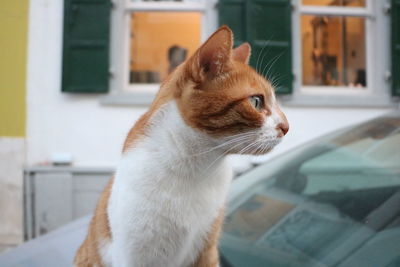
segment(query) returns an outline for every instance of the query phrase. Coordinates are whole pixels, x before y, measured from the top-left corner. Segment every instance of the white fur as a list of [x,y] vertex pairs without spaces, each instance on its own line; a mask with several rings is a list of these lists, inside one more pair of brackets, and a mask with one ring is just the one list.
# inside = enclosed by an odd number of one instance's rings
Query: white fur
[[[191,128],[184,123],[174,102],[170,102],[161,108],[151,119],[151,126],[146,137],[137,142],[132,149],[125,154],[118,166],[109,202],[108,209],[109,220],[112,234],[112,242],[110,243],[112,266],[124,267],[129,266],[155,266],[172,267],[189,266],[196,258],[203,245],[206,235],[224,203],[232,175],[231,170],[225,163],[220,150],[212,150],[206,153],[200,153],[216,146],[215,140],[202,133]],[[108,258],[108,253],[103,250],[102,256]]]
[[107,267],[112,266],[112,252],[110,248],[110,244],[109,240],[101,240],[99,245],[98,250],[104,266]]

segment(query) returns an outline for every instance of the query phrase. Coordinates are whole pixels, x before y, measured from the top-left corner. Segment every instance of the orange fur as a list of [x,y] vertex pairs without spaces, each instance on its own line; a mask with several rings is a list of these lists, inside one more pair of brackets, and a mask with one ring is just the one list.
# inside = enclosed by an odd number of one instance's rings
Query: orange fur
[[[164,104],[171,100],[175,100],[185,122],[192,127],[213,136],[228,136],[260,127],[265,117],[271,113],[270,107],[273,90],[271,84],[258,74],[252,68],[247,65],[250,54],[250,46],[245,44],[232,51],[232,31],[226,27],[221,27],[196,51],[194,55],[176,69],[163,83],[154,101],[147,112],[139,119],[129,133],[124,144],[123,153],[135,146],[146,133],[151,116]],[[103,266],[98,251],[102,241],[112,238],[108,224],[107,205],[112,184],[112,179],[101,197],[90,225],[87,237],[76,255],[75,262],[76,266]],[[218,255],[217,246],[223,220],[223,209],[220,213],[207,237],[204,237],[206,242],[203,250],[193,265],[200,267],[218,266]],[[247,99],[254,95],[260,95],[264,97],[266,103],[261,112],[254,109]],[[278,112],[287,125],[287,121],[281,111]]]
[[108,200],[110,196],[111,189],[113,182],[113,178],[111,178],[108,184],[102,194],[98,203],[93,217],[90,224],[88,234],[82,245],[79,248],[74,260],[74,264],[79,267],[86,267],[103,266],[103,263],[99,254],[99,248],[105,240],[110,240],[111,236],[109,224],[108,222],[107,211]]
[[212,226],[211,230],[205,240],[206,241],[203,249],[195,262],[191,267],[215,267],[219,265],[218,243],[221,231],[224,218],[224,211],[225,210],[221,209],[218,216],[214,222]]

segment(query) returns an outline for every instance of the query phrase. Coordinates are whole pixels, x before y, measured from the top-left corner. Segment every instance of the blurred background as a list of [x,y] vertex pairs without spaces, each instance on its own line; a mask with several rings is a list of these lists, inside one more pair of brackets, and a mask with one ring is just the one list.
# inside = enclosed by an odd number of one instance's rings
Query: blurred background
[[261,157],[231,156],[236,173],[241,173],[258,163],[280,154],[288,153],[295,147],[331,131],[366,120],[399,108],[400,84],[400,0],[248,0],[186,0],[176,1],[102,0],[3,0],[0,7],[0,252],[57,228],[92,211],[102,189],[115,168],[126,133],[151,102],[162,80],[178,65],[191,55],[200,44],[221,25],[225,24],[231,27],[235,35],[235,46],[247,41],[252,45],[252,56],[250,64],[274,84],[283,110],[287,115],[291,128],[283,143],[267,156]]

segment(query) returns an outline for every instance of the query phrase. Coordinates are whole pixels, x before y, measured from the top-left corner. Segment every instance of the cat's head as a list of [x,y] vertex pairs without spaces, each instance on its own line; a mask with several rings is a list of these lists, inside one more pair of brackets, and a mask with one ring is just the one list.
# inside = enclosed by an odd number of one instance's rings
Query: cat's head
[[276,100],[273,85],[248,65],[251,49],[249,44],[245,43],[232,50],[233,34],[228,27],[224,26],[219,29],[180,67],[178,72],[179,78],[175,81],[177,85],[174,96],[184,121],[192,127],[207,134],[221,143],[227,142],[226,149],[233,153],[252,154],[263,154],[270,150],[277,144],[287,132],[289,127],[287,119],[279,107]]

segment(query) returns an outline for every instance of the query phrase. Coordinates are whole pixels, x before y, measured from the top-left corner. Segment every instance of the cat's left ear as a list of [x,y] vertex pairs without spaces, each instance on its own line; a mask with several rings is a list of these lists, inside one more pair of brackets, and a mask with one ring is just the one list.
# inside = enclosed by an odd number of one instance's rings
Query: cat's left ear
[[246,42],[237,47],[233,50],[233,55],[232,55],[234,60],[237,61],[241,62],[245,64],[249,64],[249,61],[251,53],[251,47],[249,43]]
[[222,74],[227,68],[232,58],[232,50],[233,36],[232,32],[228,26],[222,26],[199,48],[193,56],[190,61],[192,77],[194,77],[198,82],[202,82],[206,79],[212,79]]

